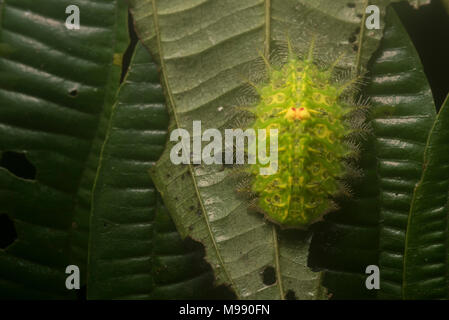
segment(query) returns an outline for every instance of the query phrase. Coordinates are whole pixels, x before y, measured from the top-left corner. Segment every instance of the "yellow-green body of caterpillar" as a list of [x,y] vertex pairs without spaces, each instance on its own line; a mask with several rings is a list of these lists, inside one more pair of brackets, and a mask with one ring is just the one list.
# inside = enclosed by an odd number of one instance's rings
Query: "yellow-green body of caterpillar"
[[332,79],[332,68],[324,70],[315,65],[310,57],[304,60],[291,56],[285,65],[277,70],[269,68],[269,83],[257,89],[260,96],[260,102],[252,111],[257,118],[251,127],[256,130],[265,128],[268,135],[269,129],[278,129],[278,171],[270,175],[259,175],[261,165],[258,161],[249,168],[254,176],[251,186],[252,193],[257,195],[257,208],[265,214],[268,219],[285,227],[304,228],[317,221],[326,213],[335,208],[333,198],[343,190],[341,179],[347,174],[348,168],[346,160],[356,153],[356,148],[346,141],[347,136],[353,131],[347,118],[355,107],[342,101],[341,97],[346,85],[337,85]]

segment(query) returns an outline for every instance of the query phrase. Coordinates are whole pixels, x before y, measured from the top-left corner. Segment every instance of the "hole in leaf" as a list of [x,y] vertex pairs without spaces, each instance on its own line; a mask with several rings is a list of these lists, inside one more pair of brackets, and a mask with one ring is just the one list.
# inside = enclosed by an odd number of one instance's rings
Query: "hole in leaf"
[[[187,296],[179,296],[176,298],[183,299],[189,298],[192,299],[223,300],[231,300],[236,299],[236,295],[230,287],[223,285],[216,287],[214,283],[215,281],[211,266],[204,260],[205,253],[204,246],[200,243],[189,237],[182,241],[183,251],[194,253],[198,260],[195,260],[195,269],[198,274],[205,274],[205,280],[202,285],[200,292],[192,292],[190,293],[186,292]],[[167,284],[171,284],[173,280],[170,278],[166,278]],[[161,272],[162,276],[163,272]]]
[[349,40],[350,43],[352,43],[356,41],[356,36],[355,35],[351,35],[348,40]]
[[0,162],[0,167],[3,167],[18,177],[25,179],[34,180],[36,176],[36,169],[32,163],[27,159],[24,153],[7,151],[2,154]]
[[71,97],[76,97],[78,94],[78,90],[76,89],[74,89],[70,91],[69,94]]
[[11,245],[17,238],[17,233],[15,228],[14,223],[9,217],[8,215],[4,214],[0,214],[0,249],[4,249]]
[[447,59],[447,53],[449,49],[449,32],[442,32],[442,30],[449,30],[449,21],[447,12],[443,1],[434,0],[418,9],[413,8],[408,2],[400,2],[393,5],[402,23],[405,27],[418,53],[433,94],[434,101],[438,110],[442,104],[449,90],[449,78],[446,71],[449,70],[449,59]]
[[292,290],[288,290],[285,296],[286,300],[298,300],[298,299],[294,291]]
[[124,54],[122,62],[122,72],[121,76],[120,83],[122,83],[128,71],[134,51],[137,44],[138,40],[134,27],[134,21],[132,16],[130,12],[128,15],[128,31],[130,39],[130,41],[129,45]]
[[275,283],[276,281],[276,277],[275,270],[273,267],[269,266],[264,269],[262,274],[263,282],[266,285],[271,285]]

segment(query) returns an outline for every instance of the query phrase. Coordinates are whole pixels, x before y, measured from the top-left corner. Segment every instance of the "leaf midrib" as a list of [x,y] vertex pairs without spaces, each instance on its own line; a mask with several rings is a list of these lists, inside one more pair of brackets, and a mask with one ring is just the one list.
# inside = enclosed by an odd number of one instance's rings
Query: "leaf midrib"
[[[153,21],[158,52],[161,58],[160,63],[162,74],[162,78],[165,84],[166,93],[170,109],[173,113],[173,117],[176,127],[180,128],[180,121],[179,116],[176,110],[175,98],[172,89],[168,80],[167,68],[163,53],[161,34],[158,17],[158,13],[156,0],[150,0],[153,11]],[[224,275],[238,295],[237,289],[233,280],[225,264],[214,235],[208,218],[206,209],[197,182],[193,166],[188,164],[188,171],[192,179],[195,194],[199,202],[201,212],[207,227],[206,229],[209,236],[219,264],[222,267]],[[264,0],[264,13],[265,24],[264,31],[263,57],[269,61],[272,42],[272,4],[271,0]],[[280,299],[285,299],[283,287],[282,275],[280,265],[280,252],[277,227],[272,224],[272,234],[274,258],[277,284],[280,294]],[[364,19],[362,17],[359,38],[359,46],[355,61],[354,61],[357,73],[360,73],[362,54],[362,45],[365,39]],[[365,11],[362,16],[365,17]]]
[[[285,299],[282,276],[280,266],[280,256],[278,239],[276,227],[273,223],[272,228],[272,235],[274,248],[276,277],[279,290],[280,294],[280,299],[283,300]],[[265,28],[264,51],[264,57],[265,61],[270,61],[271,39],[271,0],[265,0]]]
[[[80,189],[82,188],[82,183],[87,171],[89,161],[93,151],[95,150],[95,139],[99,136],[101,128],[101,117],[105,114],[107,106],[106,103],[109,97],[106,91],[102,105],[102,111],[99,116],[96,132],[92,139],[89,151],[84,162],[83,171],[79,179],[76,190],[76,196],[79,196]],[[94,197],[94,192],[103,161],[103,154],[104,148],[109,138],[111,122],[106,129],[104,140],[100,149],[95,175],[92,182],[90,197],[90,207],[87,211],[89,215],[89,226],[93,225],[92,224]],[[117,50],[118,26],[119,28],[118,18],[120,6],[118,1],[116,2],[115,11],[114,37],[112,47],[113,52],[112,57],[111,66],[108,71],[106,86],[110,85],[112,81],[111,77],[113,65],[113,60]],[[88,231],[87,240],[87,246],[85,255],[86,267],[88,269],[90,264],[91,238],[92,233]],[[70,240],[69,256],[72,260],[73,242],[72,236],[71,234],[73,230],[69,228],[69,242]],[[116,102],[113,101],[110,112],[110,120],[115,112]],[[72,218],[76,212],[78,204],[73,207]],[[117,91],[118,93],[121,87],[122,86],[118,86]],[[86,275],[85,279],[87,279]]]
[[[409,233],[412,218],[412,214],[416,205],[416,201],[417,193],[422,185],[425,179],[425,173],[428,169],[429,155],[428,153],[431,140],[437,124],[441,116],[443,108],[449,108],[449,93],[446,98],[443,102],[442,107],[436,116],[436,117],[428,136],[423,157],[423,167],[425,168],[423,171],[420,179],[417,183],[413,191],[413,196],[411,200],[411,205],[408,214],[407,224],[405,236],[404,251],[403,261],[402,278],[402,284],[401,291],[402,299],[407,299],[406,294],[407,279],[406,275],[406,271],[408,267],[407,261],[410,232]],[[446,216],[446,232],[445,237],[446,249],[445,247],[446,254],[446,258],[445,263],[447,267],[449,264],[449,216]],[[449,194],[447,194],[447,200],[444,209],[447,211],[449,207]],[[445,276],[447,280],[449,277],[449,268],[445,267]],[[448,293],[449,296],[449,290]]]
[[[360,75],[361,69],[361,64],[362,52],[363,44],[365,33],[365,23],[364,23],[366,19],[366,10],[363,10],[361,21],[360,31],[359,35],[358,48],[356,57],[355,68],[357,76]],[[369,2],[370,1],[366,0],[365,1],[363,8],[365,8],[368,6]]]
[[[163,54],[163,50],[161,42],[161,36],[159,28],[158,15],[157,9],[156,0],[152,0],[153,16],[153,21],[155,30],[157,46],[159,51],[161,68],[163,80],[167,91],[167,95],[169,100],[169,108],[171,108],[172,112],[176,125],[176,127],[180,128],[180,124],[176,110],[174,98],[172,92],[170,85],[168,81],[165,62]],[[189,162],[188,166],[190,176],[191,175],[195,191],[201,208],[202,214],[206,223],[208,232],[210,237],[218,259],[220,264],[234,291],[238,299],[240,299],[240,295],[236,288],[235,284],[232,278],[228,272],[220,252],[217,245],[216,240],[212,232],[209,220],[208,221],[207,215],[202,198],[199,191],[197,181],[196,181],[192,165]]]

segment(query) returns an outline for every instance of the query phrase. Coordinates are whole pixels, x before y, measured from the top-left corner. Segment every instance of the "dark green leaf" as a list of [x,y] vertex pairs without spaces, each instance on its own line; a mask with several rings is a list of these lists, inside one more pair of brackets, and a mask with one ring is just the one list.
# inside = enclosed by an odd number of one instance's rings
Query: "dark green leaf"
[[132,60],[128,74],[120,90],[117,102],[112,111],[105,142],[100,157],[101,161],[95,184],[93,199],[89,259],[88,298],[95,299],[172,299],[211,298],[215,294],[211,287],[213,278],[212,271],[202,258],[204,253],[200,244],[181,240],[148,175],[147,171],[160,156],[166,141],[168,116],[156,66],[147,51],[139,44]]
[[376,290],[368,291],[365,286],[365,270],[368,265],[378,265],[381,273],[380,291],[377,297],[401,299],[404,246],[408,215],[414,186],[420,178],[423,162],[423,155],[427,137],[435,115],[435,108],[430,89],[417,54],[410,39],[393,9],[389,7],[386,18],[386,26],[383,40],[369,68],[370,83],[365,91],[370,100],[370,117],[373,130],[373,135],[363,147],[362,162],[364,177],[354,189],[356,193],[353,200],[343,204],[340,211],[329,216],[328,220],[314,240],[312,252],[317,264],[327,269],[325,283],[337,298],[366,298],[376,296]]
[[[1,211],[13,219],[18,235],[17,240],[10,246],[0,252],[0,296],[10,298],[68,298],[74,295],[74,291],[68,291],[65,286],[65,267],[70,264],[69,233],[71,228],[78,229],[80,225],[71,221],[75,211],[88,218],[91,188],[97,165],[96,149],[101,138],[102,125],[100,121],[101,113],[106,119],[119,83],[121,68],[121,57],[127,46],[126,7],[122,0],[107,1],[101,0],[82,1],[79,5],[81,13],[81,30],[69,30],[65,28],[66,8],[74,1],[64,0],[5,0],[1,2],[0,111],[0,151],[24,153],[37,172],[35,180],[25,179],[16,176],[5,168],[0,168],[0,193]],[[74,238],[74,243],[85,246],[88,242]],[[79,256],[78,250],[72,254]]]
[[403,299],[449,299],[449,276],[448,272],[449,258],[449,244],[448,240],[449,210],[448,202],[449,192],[449,95],[440,110],[429,137],[424,156],[424,172],[414,191],[408,222],[405,245],[403,279]]

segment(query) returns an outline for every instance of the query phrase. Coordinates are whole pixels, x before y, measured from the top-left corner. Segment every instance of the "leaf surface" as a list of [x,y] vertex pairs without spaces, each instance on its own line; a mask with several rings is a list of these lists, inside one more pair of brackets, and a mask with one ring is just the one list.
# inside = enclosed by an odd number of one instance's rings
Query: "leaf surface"
[[116,103],[113,108],[105,141],[100,157],[101,161],[95,182],[91,220],[89,254],[88,299],[177,299],[210,298],[217,293],[212,287],[212,271],[202,258],[203,254],[202,246],[191,241],[181,241],[171,219],[149,177],[147,171],[159,157],[163,150],[166,140],[168,121],[168,116],[156,66],[147,51],[139,43],[133,56],[129,70],[120,90]]
[[439,112],[428,139],[424,157],[424,169],[421,179],[414,190],[407,228],[404,257],[403,284],[402,291],[404,299],[449,299],[449,294],[448,286],[449,282],[448,268],[449,250],[448,234],[449,210],[448,202],[449,192],[449,148],[448,144],[449,134],[449,95]]
[[1,2],[0,111],[0,149],[3,156],[9,152],[23,153],[36,169],[36,179],[24,179],[14,175],[7,167],[0,167],[0,191],[1,213],[11,217],[18,235],[17,241],[0,252],[0,297],[27,299],[69,298],[74,296],[74,292],[65,288],[65,269],[70,263],[70,229],[78,227],[76,223],[72,224],[75,211],[80,209],[88,218],[90,202],[90,193],[97,162],[88,156],[95,147],[95,138],[101,130],[100,116],[110,109],[119,84],[121,68],[121,58],[126,48],[128,39],[126,23],[127,13],[125,4],[118,0],[110,1],[96,0],[79,2],[81,17],[81,29],[69,30],[65,28],[66,8],[74,2],[66,0],[5,0]]
[[[297,51],[304,53],[309,48],[312,37],[317,37],[317,58],[329,61],[344,53],[341,67],[352,67],[357,63],[364,67],[379,41],[382,32],[367,32],[359,36],[366,1],[356,1],[354,6],[349,6],[343,1],[244,0],[232,1],[166,1],[130,0],[130,4],[139,36],[160,65],[171,118],[170,129],[185,128],[192,134],[192,120],[201,120],[203,131],[209,128],[223,129],[232,127],[236,111],[231,107],[242,94],[245,73],[251,74],[253,66],[260,57],[258,51],[267,55],[281,51],[283,45],[289,38]],[[231,169],[220,165],[176,166],[171,163],[169,156],[173,143],[168,143],[166,150],[152,172],[152,176],[182,236],[189,236],[205,244],[207,260],[214,269],[217,282],[229,285],[236,293],[238,298],[268,299],[289,298],[308,299],[323,298],[323,291],[320,285],[320,273],[312,272],[307,266],[310,232],[279,232],[276,227],[264,221],[261,215],[247,212],[247,203],[236,195],[235,191],[238,180]],[[364,50],[358,50],[361,44]]]
[[[383,40],[369,67],[369,84],[364,92],[370,99],[370,120],[373,130],[373,134],[363,147],[361,164],[364,172],[364,177],[355,187],[356,193],[353,199],[344,204],[339,212],[329,215],[327,221],[314,239],[312,252],[318,266],[328,269],[324,282],[337,298],[350,298],[354,299],[379,297],[385,299],[401,299],[404,247],[408,216],[414,187],[420,178],[423,164],[423,156],[427,137],[435,116],[435,109],[430,88],[417,53],[408,35],[393,8],[388,8]],[[380,269],[381,279],[379,292],[367,290],[365,286],[365,270],[368,265],[377,265]]]

